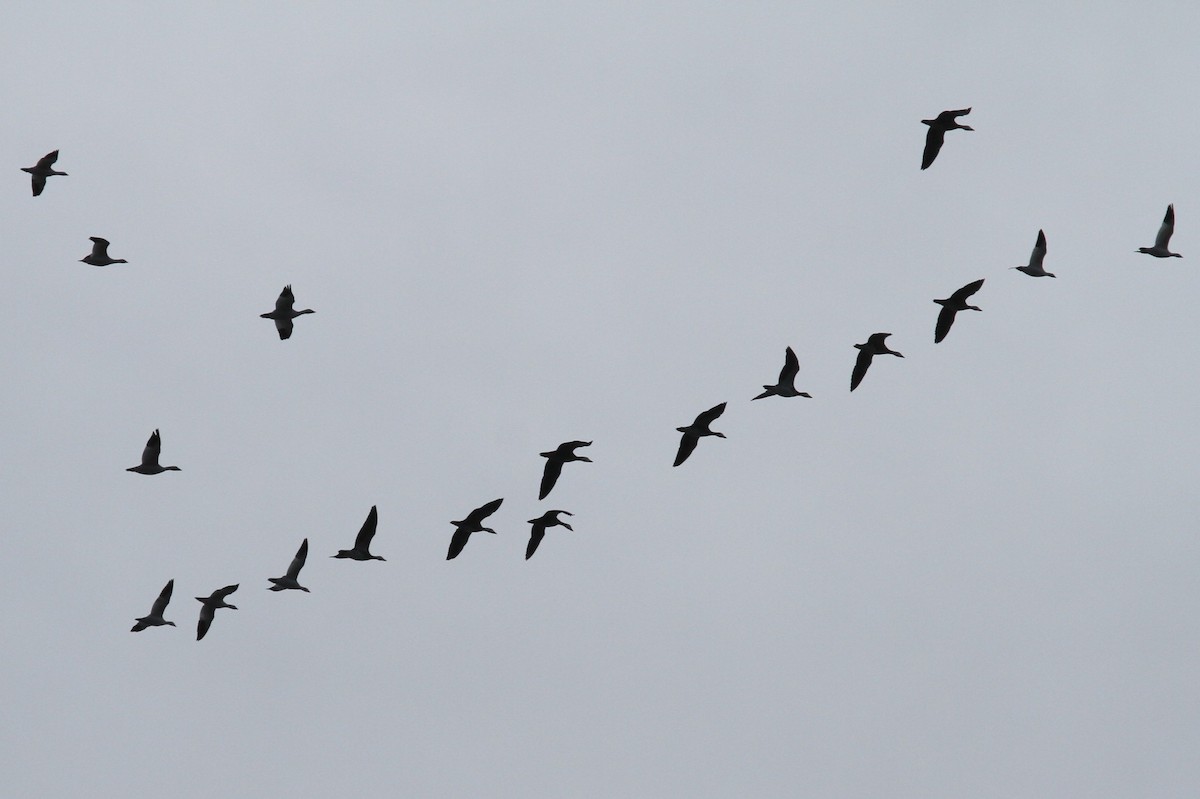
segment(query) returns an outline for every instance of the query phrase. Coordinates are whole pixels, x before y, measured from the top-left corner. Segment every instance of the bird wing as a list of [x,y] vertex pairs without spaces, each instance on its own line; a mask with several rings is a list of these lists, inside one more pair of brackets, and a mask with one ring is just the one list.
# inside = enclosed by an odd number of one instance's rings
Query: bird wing
[[161,617],[167,606],[171,598],[173,591],[173,578],[165,586],[158,597],[153,604],[150,615]]
[[293,308],[294,302],[294,297],[290,284],[284,287],[277,299],[275,310],[277,314],[290,314]]
[[948,299],[951,303],[960,304],[979,290],[984,283],[984,279],[979,279],[962,287],[953,293]]
[[679,466],[687,459],[694,450],[700,437],[690,432],[685,432],[682,436],[675,460],[673,466]]
[[285,317],[279,317],[274,320],[280,340],[288,340],[292,334],[294,327],[292,319]]
[[1173,232],[1174,224],[1174,214],[1173,205],[1169,205],[1156,237],[1155,248],[1166,250]]
[[308,550],[308,540],[306,537],[290,564],[286,573],[289,578],[296,580],[306,561]]
[[545,528],[535,524],[532,529],[530,538],[527,546],[525,558],[528,560],[536,551],[545,534]]
[[202,605],[197,626],[197,640],[202,640],[209,628],[213,620],[215,613],[215,608],[206,603]]
[[46,177],[35,174],[32,177],[32,195],[36,197],[42,193],[46,184]]
[[357,535],[355,543],[355,549],[367,551],[376,532],[378,517],[377,510],[377,506],[372,506],[370,511],[360,530]]
[[539,500],[545,498],[552,489],[561,473],[564,462],[556,457],[548,457],[544,469],[539,492]]
[[59,151],[55,150],[42,157],[37,163],[35,168],[42,170],[49,169],[57,160],[59,155]]
[[1043,230],[1039,230],[1038,237],[1034,248],[1031,253],[1029,266],[1034,267],[1041,268],[1047,249],[1046,238]]
[[718,405],[711,408],[698,415],[695,420],[694,424],[700,426],[707,427],[714,421],[721,416],[725,409],[727,403],[723,402]]
[[929,126],[926,139],[925,147],[923,153],[921,168],[923,170],[928,168],[934,161],[939,153],[944,141],[945,130],[938,125],[934,124]]
[[850,391],[853,391],[861,382],[871,364],[873,357],[873,353],[866,345],[860,348],[852,374]]
[[92,256],[99,259],[107,259],[107,249],[109,245],[109,241],[99,237],[89,237],[93,243]]
[[464,524],[457,528],[451,540],[446,560],[454,559],[463,549],[469,539],[470,531],[466,529]]
[[500,506],[504,498],[499,498],[477,508],[471,512],[463,522],[464,526],[471,527],[478,527],[482,521],[496,511]]
[[787,347],[785,355],[785,363],[779,375],[778,383],[782,386],[794,386],[794,380],[798,373],[798,358],[791,347]]
[[945,337],[949,331],[954,321],[957,311],[954,306],[947,304],[942,306],[941,310],[938,316],[935,329],[935,343],[940,343]]
[[938,116],[947,116],[951,120],[957,120],[957,117],[968,114],[973,110],[969,107],[965,109],[944,111],[942,115]]
[[149,438],[147,443],[144,448],[142,456],[142,466],[154,467],[158,466],[159,462],[161,447],[161,439],[159,431],[156,429]]
[[223,602],[227,597],[238,589],[240,584],[233,584],[219,589],[212,594],[210,598]]

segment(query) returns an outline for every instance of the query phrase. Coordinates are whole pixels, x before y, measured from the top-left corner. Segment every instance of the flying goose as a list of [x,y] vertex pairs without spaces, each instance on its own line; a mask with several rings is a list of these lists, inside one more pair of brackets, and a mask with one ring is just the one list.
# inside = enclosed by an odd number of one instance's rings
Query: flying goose
[[463,549],[467,543],[471,534],[475,532],[497,533],[494,529],[482,526],[482,521],[496,511],[503,501],[502,497],[479,507],[474,510],[463,520],[450,522],[456,527],[450,543],[446,560],[454,559]]
[[354,548],[346,550],[340,550],[336,555],[330,556],[336,558],[346,558],[360,561],[373,560],[385,561],[384,557],[370,554],[369,548],[376,531],[378,519],[377,506],[373,505],[365,521],[357,535]]
[[770,396],[791,397],[802,397],[811,398],[810,394],[795,390],[794,382],[799,366],[797,357],[790,346],[786,348],[785,363],[779,374],[777,385],[763,385],[764,392],[751,399],[755,400]]
[[260,315],[260,317],[274,320],[280,339],[285,340],[291,336],[293,329],[293,319],[301,315],[316,313],[311,308],[297,311],[293,309],[294,301],[291,284],[284,287],[277,300],[274,311]]
[[962,287],[953,293],[948,299],[935,299],[934,302],[942,306],[937,319],[935,330],[935,343],[939,343],[945,338],[953,324],[957,311],[969,310],[982,311],[979,307],[967,304],[966,300],[979,290],[984,283],[984,279],[979,279]]
[[560,475],[564,463],[574,461],[592,462],[590,458],[576,454],[575,449],[591,445],[592,441],[570,441],[560,444],[555,450],[539,453],[542,457],[547,458],[539,490],[539,500],[544,499],[554,487]]
[[213,620],[216,609],[221,608],[238,609],[233,605],[225,602],[226,598],[238,589],[239,585],[235,584],[217,590],[207,597],[196,597],[202,604],[197,629],[197,640],[201,640],[207,632]]
[[534,554],[545,534],[546,528],[554,526],[562,526],[569,530],[573,530],[570,524],[559,519],[559,514],[564,514],[568,516],[574,515],[566,510],[548,510],[539,517],[528,521],[532,526],[530,539],[528,543],[525,557],[527,561]]
[[685,461],[694,450],[700,438],[706,436],[726,437],[723,433],[712,431],[709,426],[714,421],[723,413],[727,404],[723,402],[698,415],[691,425],[675,428],[683,434],[680,443],[673,466],[677,467]]
[[55,175],[64,176],[68,173],[53,170],[53,165],[57,160],[60,151],[56,150],[42,157],[33,167],[20,168],[24,171],[32,175],[32,193],[35,197],[41,194],[45,186],[47,177]]
[[181,471],[179,466],[161,466],[159,462],[161,447],[160,431],[156,429],[149,438],[144,448],[141,463],[134,467],[129,467],[127,471],[148,475],[154,475],[170,470]]
[[959,110],[949,110],[941,112],[935,119],[920,120],[929,127],[922,159],[921,169],[925,170],[934,162],[943,144],[945,133],[950,130],[958,129],[973,131],[971,127],[959,123],[956,118],[970,113],[971,108]]
[[891,333],[873,333],[866,343],[853,345],[859,351],[852,374],[850,391],[854,391],[861,382],[870,366],[875,355],[888,354],[903,358],[901,353],[889,349],[884,341]]
[[137,618],[135,624],[132,628],[131,632],[139,632],[150,627],[167,625],[176,626],[174,622],[165,620],[163,614],[171,598],[173,590],[173,578],[164,587],[155,601],[149,614],[143,617]]
[[1037,241],[1031,253],[1029,264],[1013,267],[1012,268],[1034,277],[1041,277],[1043,276],[1056,277],[1053,273],[1046,272],[1043,267],[1043,260],[1047,251],[1046,238],[1043,230],[1039,230]]
[[1161,225],[1156,236],[1154,247],[1143,247],[1138,249],[1139,253],[1149,254],[1158,258],[1183,257],[1179,254],[1170,252],[1168,246],[1174,230],[1174,213],[1173,204],[1169,204]]
[[112,259],[108,254],[107,250],[110,243],[108,240],[98,237],[89,237],[93,244],[92,252],[79,261],[95,266],[100,267],[118,263],[129,263],[124,259]]
[[289,566],[285,576],[276,578],[267,578],[273,585],[267,590],[278,591],[293,589],[308,592],[310,590],[298,583],[298,576],[306,561],[308,550],[308,540],[305,538]]

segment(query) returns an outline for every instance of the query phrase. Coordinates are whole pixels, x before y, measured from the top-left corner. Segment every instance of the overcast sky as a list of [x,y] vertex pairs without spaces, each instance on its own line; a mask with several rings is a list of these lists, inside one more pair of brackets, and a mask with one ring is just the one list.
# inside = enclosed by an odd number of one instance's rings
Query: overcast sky
[[[1152,4],[592,4],[39,4],[10,9],[0,33],[3,107],[0,476],[5,523],[0,566],[3,794],[14,796],[838,797],[853,798],[1195,797],[1200,789],[1196,368],[1200,248],[1198,7],[1184,2]],[[592,440],[592,464],[568,464],[547,501],[536,500],[544,452],[569,439]],[[969,105],[973,132],[952,131],[932,168],[919,171],[927,117]],[[932,343],[937,299],[980,277],[987,281],[942,344]],[[455,561],[445,561],[453,520],[497,496],[505,503]],[[672,468],[680,427],[722,400],[729,407],[686,464]],[[881,357],[852,395],[853,345],[882,330],[905,359]],[[749,399],[775,380],[790,344],[811,399]],[[523,560],[530,519],[553,507],[573,511],[574,532],[551,528],[533,560]],[[286,283],[306,309],[287,342],[262,318]],[[373,504],[380,508],[375,563],[339,560]],[[234,582],[242,586],[197,644],[197,597]],[[308,537],[307,593],[266,591]],[[1146,257],[1168,202],[1177,209],[1176,260]],[[128,632],[172,577],[171,627]],[[56,148],[61,171],[35,199],[20,169]],[[128,474],[156,427],[173,473]],[[1049,280],[1021,275],[1039,229],[1047,232]],[[89,236],[104,236],[125,266],[88,267]]]

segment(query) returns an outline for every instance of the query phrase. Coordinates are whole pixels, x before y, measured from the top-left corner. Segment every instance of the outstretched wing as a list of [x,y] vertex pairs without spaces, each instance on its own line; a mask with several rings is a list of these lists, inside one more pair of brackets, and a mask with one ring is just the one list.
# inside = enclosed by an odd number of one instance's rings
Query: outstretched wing
[[941,127],[937,125],[930,125],[927,134],[925,146],[923,153],[921,168],[923,170],[927,169],[934,161],[939,153],[944,141],[945,130]]
[[287,571],[287,577],[296,580],[306,561],[308,550],[308,540],[306,537],[290,564]]
[[977,292],[984,283],[984,279],[979,279],[968,284],[962,287],[953,293],[949,299],[950,302],[957,304],[965,302],[965,300]]
[[865,345],[860,348],[852,374],[850,390],[854,391],[861,382],[870,366],[873,358],[873,352]]
[[35,168],[41,171],[49,169],[57,160],[59,156],[59,151],[55,150],[42,157],[37,163]]
[[471,512],[463,522],[464,526],[470,528],[479,526],[481,522],[497,510],[503,502],[503,498],[499,498],[477,508]]
[[202,640],[212,623],[215,613],[215,608],[205,603],[201,609],[198,622],[197,631],[197,640]]
[[785,363],[779,375],[778,383],[782,386],[794,386],[794,381],[799,369],[798,358],[790,346],[786,348],[785,359]]
[[948,333],[954,321],[957,311],[952,305],[943,305],[937,319],[935,330],[935,343],[940,343]]
[[169,603],[173,592],[173,578],[165,586],[158,597],[153,604],[150,615],[161,617]]
[[156,429],[149,438],[147,443],[144,448],[142,456],[142,465],[145,467],[158,467],[161,448],[161,439],[159,431]]
[[455,532],[450,543],[446,560],[453,559],[462,551],[470,537],[469,531],[460,526]]
[[543,538],[545,533],[545,526],[535,524],[532,528],[531,532],[531,536],[527,546],[525,557],[527,560],[534,554]]
[[32,195],[35,197],[39,196],[44,190],[46,183],[46,179],[43,175],[34,174],[31,181],[32,185]]
[[555,485],[557,480],[561,473],[564,462],[557,458],[552,456],[547,459],[541,481],[539,493],[539,500],[545,498]]
[[377,510],[377,506],[372,506],[368,515],[356,537],[355,545],[355,549],[367,551],[376,532],[378,517]]
[[723,414],[727,403],[723,402],[718,405],[713,407],[697,416],[694,424],[699,426],[706,427]]
[[678,466],[685,462],[697,445],[699,437],[691,433],[684,432],[682,436],[675,460],[673,466]]
[[1165,216],[1156,237],[1155,248],[1166,250],[1173,232],[1174,224],[1174,213],[1173,204],[1168,206]]

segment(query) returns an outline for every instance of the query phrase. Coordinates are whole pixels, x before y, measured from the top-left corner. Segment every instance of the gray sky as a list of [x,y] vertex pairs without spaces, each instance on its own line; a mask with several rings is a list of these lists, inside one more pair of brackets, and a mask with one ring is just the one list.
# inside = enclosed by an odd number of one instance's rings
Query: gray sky
[[[5,369],[0,411],[5,532],[0,567],[3,790],[14,796],[677,796],[946,797],[1194,797],[1200,788],[1197,606],[1195,304],[1198,215],[1196,5],[972,4],[598,4],[584,10],[529,4],[104,5],[71,3],[13,9],[3,27],[5,285],[0,293]],[[925,117],[970,105],[975,133],[952,132],[933,167],[919,171]],[[475,536],[458,560],[444,561],[453,519],[498,496],[497,536]],[[568,465],[550,498],[536,501],[542,451],[579,437],[596,463]],[[988,281],[943,344],[933,345],[935,299],[980,276]],[[679,427],[722,400],[729,408],[687,463],[672,470]],[[778,375],[786,345],[797,349],[806,399],[748,401]],[[852,396],[853,345],[882,330],[906,359],[879,359]],[[552,528],[534,559],[523,561],[529,519],[552,507],[574,511],[575,532]],[[305,315],[287,343],[261,318],[289,282]],[[379,564],[335,561],[377,503]],[[237,581],[242,587],[197,644],[195,597]],[[1138,256],[1173,201],[1181,261]],[[127,630],[173,577],[175,629]],[[307,595],[266,591],[308,536]],[[127,474],[155,427],[176,474]],[[58,147],[62,171],[35,200],[20,168]],[[1047,232],[1051,280],[1020,275],[1039,228]],[[105,236],[128,265],[87,267],[88,236]]]

